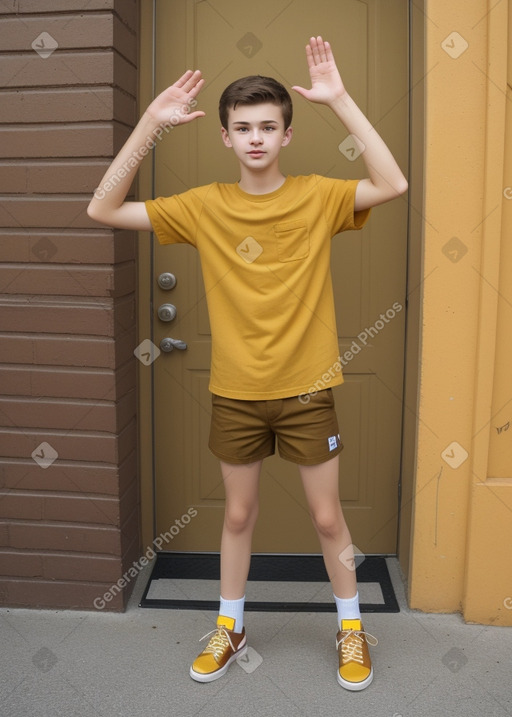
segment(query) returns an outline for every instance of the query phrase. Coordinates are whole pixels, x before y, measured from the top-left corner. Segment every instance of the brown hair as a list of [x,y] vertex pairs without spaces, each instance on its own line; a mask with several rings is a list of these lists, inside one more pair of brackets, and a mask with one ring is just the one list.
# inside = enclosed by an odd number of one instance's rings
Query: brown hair
[[275,79],[258,75],[253,75],[238,79],[229,85],[223,92],[219,101],[219,114],[221,123],[224,128],[228,129],[228,113],[231,108],[236,109],[237,105],[248,105],[259,104],[267,102],[281,107],[285,126],[285,130],[290,126],[293,112],[291,97],[285,87]]

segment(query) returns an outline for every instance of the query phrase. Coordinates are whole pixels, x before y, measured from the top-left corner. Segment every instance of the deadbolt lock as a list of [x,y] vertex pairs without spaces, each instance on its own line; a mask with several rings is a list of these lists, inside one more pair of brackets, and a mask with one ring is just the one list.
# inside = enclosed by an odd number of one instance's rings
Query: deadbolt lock
[[173,289],[176,285],[177,281],[175,275],[169,272],[165,272],[160,274],[157,280],[159,287],[164,290],[169,290]]
[[176,316],[177,312],[176,307],[172,304],[167,303],[161,305],[158,309],[158,316],[161,321],[168,322],[172,321]]

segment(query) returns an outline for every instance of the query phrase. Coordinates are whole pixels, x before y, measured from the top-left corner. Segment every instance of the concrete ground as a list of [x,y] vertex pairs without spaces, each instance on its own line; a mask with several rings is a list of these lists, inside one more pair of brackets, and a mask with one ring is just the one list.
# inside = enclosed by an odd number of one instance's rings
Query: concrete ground
[[337,657],[335,650],[336,613],[313,613],[280,613],[246,612],[245,623],[250,648],[245,663],[234,663],[224,677],[207,685],[194,682],[188,674],[190,664],[206,643],[197,641],[214,626],[216,613],[207,611],[142,609],[137,606],[149,575],[147,568],[140,576],[126,613],[21,610],[4,608],[0,610],[1,669],[0,712],[1,717],[168,717],[213,717],[291,717],[316,715],[358,717],[434,717],[457,714],[466,717],[504,717],[512,714],[512,628],[466,625],[459,614],[441,615],[424,614],[407,608],[397,560],[387,559],[400,606],[401,613],[363,615],[365,628],[379,639],[379,646],[372,648],[375,677],[371,686],[360,693],[347,692],[336,683]]

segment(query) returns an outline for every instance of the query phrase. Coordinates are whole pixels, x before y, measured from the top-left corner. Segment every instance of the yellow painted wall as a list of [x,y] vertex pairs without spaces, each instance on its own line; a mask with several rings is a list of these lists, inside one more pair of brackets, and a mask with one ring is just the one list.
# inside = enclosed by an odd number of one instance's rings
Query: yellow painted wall
[[466,621],[512,625],[512,578],[510,552],[512,541],[512,386],[509,353],[512,348],[512,254],[510,243],[512,200],[512,164],[504,155],[511,150],[512,120],[510,88],[510,60],[509,56],[510,2],[429,0],[425,5],[425,129],[423,206],[414,208],[422,213],[424,243],[419,407],[409,582],[410,607],[437,612],[463,611]]

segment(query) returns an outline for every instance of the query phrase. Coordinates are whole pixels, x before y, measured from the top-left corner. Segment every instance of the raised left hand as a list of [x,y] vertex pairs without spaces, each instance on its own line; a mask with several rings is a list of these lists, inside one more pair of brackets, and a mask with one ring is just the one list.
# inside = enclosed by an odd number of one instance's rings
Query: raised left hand
[[319,36],[310,38],[310,42],[306,47],[306,55],[312,86],[309,90],[299,86],[291,87],[296,91],[310,101],[327,105],[338,99],[346,92],[336,65],[332,51],[329,43]]

